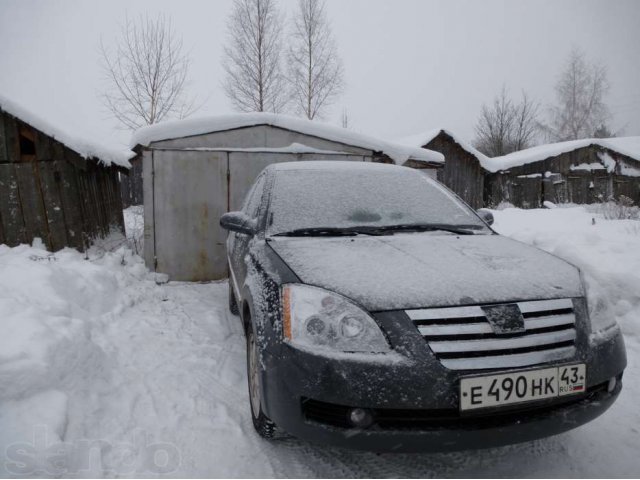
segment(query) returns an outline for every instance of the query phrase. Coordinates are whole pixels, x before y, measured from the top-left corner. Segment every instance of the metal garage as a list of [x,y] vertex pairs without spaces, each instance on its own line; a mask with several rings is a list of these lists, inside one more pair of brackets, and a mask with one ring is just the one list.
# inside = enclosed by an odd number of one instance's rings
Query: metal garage
[[132,141],[142,167],[145,233],[144,254],[147,266],[157,272],[168,274],[171,280],[200,281],[221,279],[227,276],[225,243],[226,233],[217,223],[224,212],[240,209],[246,191],[265,166],[276,162],[327,159],[356,161],[403,162],[411,160],[433,174],[443,163],[443,156],[437,152],[385,142],[341,128],[281,115],[255,113],[192,119],[148,126],[136,132]]

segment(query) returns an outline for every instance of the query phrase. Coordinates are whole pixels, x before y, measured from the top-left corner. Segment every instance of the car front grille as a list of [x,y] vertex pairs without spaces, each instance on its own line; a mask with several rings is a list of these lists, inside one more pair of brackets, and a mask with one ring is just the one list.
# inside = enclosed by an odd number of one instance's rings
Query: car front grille
[[575,354],[576,328],[572,299],[554,299],[550,300],[516,302],[524,319],[524,331],[518,333],[500,334],[495,333],[481,306],[469,306],[405,310],[443,366],[452,370],[478,370],[523,367],[572,358]]

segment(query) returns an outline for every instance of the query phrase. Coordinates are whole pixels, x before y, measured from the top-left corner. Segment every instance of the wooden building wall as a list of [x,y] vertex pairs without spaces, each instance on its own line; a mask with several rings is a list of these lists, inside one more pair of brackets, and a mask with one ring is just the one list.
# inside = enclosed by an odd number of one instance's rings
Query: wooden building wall
[[607,154],[616,161],[632,165],[640,170],[640,163],[620,154],[598,146],[591,145],[550,158],[510,169],[506,171],[486,175],[485,205],[493,208],[503,201],[509,202],[519,208],[540,208],[545,200],[555,203],[571,203],[582,204],[597,203],[613,199],[619,199],[620,195],[624,195],[632,199],[636,205],[640,205],[640,177],[622,176],[619,166],[610,174],[606,169],[582,170],[572,170],[571,166],[583,164],[603,164],[600,155]]
[[87,160],[54,139],[22,122],[5,112],[0,111],[0,243],[14,246],[23,243],[30,243],[34,237],[40,237],[50,251],[55,251],[68,246],[82,250],[88,246],[94,238],[106,236],[113,227],[124,233],[121,194],[117,167],[104,165],[95,160]]
[[133,205],[143,205],[143,200],[142,159],[140,153],[137,156],[130,160],[131,167],[127,173],[120,173],[122,199],[123,207],[126,208]]
[[474,209],[483,208],[484,177],[485,173],[476,157],[464,149],[451,137],[442,132],[422,148],[433,150],[442,153],[445,157],[444,167],[438,171],[438,179],[457,194]]

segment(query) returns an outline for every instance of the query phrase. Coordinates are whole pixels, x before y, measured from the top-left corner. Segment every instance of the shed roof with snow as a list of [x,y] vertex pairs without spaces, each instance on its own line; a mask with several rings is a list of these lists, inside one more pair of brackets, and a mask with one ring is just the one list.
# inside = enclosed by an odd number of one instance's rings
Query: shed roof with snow
[[[351,130],[331,125],[285,115],[268,113],[247,113],[205,117],[166,122],[141,128],[135,132],[130,143],[130,147],[144,146],[163,141],[206,134],[260,126],[268,126],[299,133],[307,136],[325,140],[346,146],[355,147],[385,155],[398,164],[402,164],[409,160],[438,164],[442,164],[444,160],[443,155],[437,152],[423,149],[418,146],[408,146],[404,144],[385,141]],[[238,147],[230,140],[227,145],[219,145],[221,149],[229,150]],[[284,148],[289,146],[279,145],[272,148]],[[266,145],[257,146],[252,148],[266,147]]]
[[397,142],[406,145],[416,147],[424,147],[430,144],[437,137],[441,135],[447,135],[464,150],[475,157],[484,168],[484,164],[489,158],[478,150],[460,136],[456,134],[451,130],[442,128],[436,128],[423,132],[403,137],[397,139]]
[[0,96],[0,242],[12,246],[22,243],[31,243],[36,237],[41,239],[50,251],[55,251],[68,246],[84,250],[96,237],[106,236],[114,229],[124,232],[119,173],[128,170],[127,158],[131,153],[121,152],[90,142],[84,141],[56,126],[55,122],[49,122],[13,101]]
[[543,202],[587,204],[625,197],[640,205],[640,136],[602,139],[596,138],[582,139],[537,146],[488,160],[487,167],[492,174],[487,176],[486,202],[495,206],[502,201],[508,201],[519,207],[532,208],[541,206]]
[[640,136],[629,136],[631,137],[608,138],[604,139],[598,138],[591,138],[541,145],[502,156],[489,159],[485,162],[486,168],[491,172],[495,172],[546,160],[567,153],[588,147],[593,146],[627,157],[632,160],[640,162]]
[[125,168],[131,167],[128,160],[135,155],[132,151],[125,149],[119,149],[104,145],[100,142],[83,138],[78,135],[60,127],[60,121],[44,118],[40,115],[34,113],[20,104],[0,94],[0,109],[34,128],[52,139],[61,143],[85,159],[93,159],[107,166],[113,165]]

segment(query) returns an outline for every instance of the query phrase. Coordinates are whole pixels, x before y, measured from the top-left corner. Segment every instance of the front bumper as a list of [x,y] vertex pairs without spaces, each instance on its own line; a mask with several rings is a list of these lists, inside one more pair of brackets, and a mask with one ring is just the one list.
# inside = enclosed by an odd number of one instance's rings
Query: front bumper
[[[560,405],[532,408],[482,416],[457,417],[447,416],[448,412],[442,414],[442,418],[435,416],[433,411],[409,410],[402,413],[398,410],[374,409],[374,417],[384,422],[382,427],[376,424],[367,429],[347,428],[314,421],[305,416],[296,422],[290,415],[282,427],[298,438],[346,448],[385,452],[432,452],[487,448],[529,441],[561,433],[577,427],[598,417],[612,405],[621,390],[621,382],[617,382],[615,389],[607,393],[606,384],[598,387],[579,399]],[[329,410],[346,411],[349,407],[340,407],[323,404]],[[313,402],[316,409],[319,402]]]
[[[265,412],[280,428],[295,436],[306,440],[355,449],[404,452],[460,450],[491,447],[528,441],[560,433],[577,427],[599,416],[612,405],[621,389],[622,372],[627,364],[624,343],[620,333],[599,345],[582,344],[578,346],[576,357],[567,363],[584,362],[587,366],[587,393],[554,399],[546,403],[523,404],[490,413],[459,414],[458,380],[469,372],[447,370],[434,357],[422,337],[408,335],[398,325],[397,319],[390,314],[376,317],[389,337],[397,356],[389,362],[378,356],[341,357],[329,358],[298,350],[285,344],[264,353],[263,399]],[[371,409],[375,423],[366,429],[351,427],[345,420],[345,412],[352,407]],[[617,379],[615,388],[608,392],[608,384],[612,377]]]

